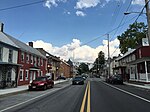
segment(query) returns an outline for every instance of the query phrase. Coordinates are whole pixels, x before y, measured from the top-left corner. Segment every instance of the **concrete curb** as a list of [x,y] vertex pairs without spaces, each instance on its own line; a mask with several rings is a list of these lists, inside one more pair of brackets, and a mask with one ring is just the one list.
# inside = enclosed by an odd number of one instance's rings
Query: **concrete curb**
[[136,87],[147,89],[150,89],[150,87],[148,86],[137,85],[125,82],[123,82],[123,84]]

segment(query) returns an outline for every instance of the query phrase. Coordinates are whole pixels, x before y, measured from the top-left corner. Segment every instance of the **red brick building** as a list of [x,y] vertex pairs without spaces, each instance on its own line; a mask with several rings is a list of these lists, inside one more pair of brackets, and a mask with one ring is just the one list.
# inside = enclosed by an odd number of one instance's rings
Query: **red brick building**
[[65,61],[61,61],[60,66],[60,71],[59,71],[61,76],[65,76],[66,78],[70,78],[71,77],[70,70],[71,72],[71,68],[69,64]]

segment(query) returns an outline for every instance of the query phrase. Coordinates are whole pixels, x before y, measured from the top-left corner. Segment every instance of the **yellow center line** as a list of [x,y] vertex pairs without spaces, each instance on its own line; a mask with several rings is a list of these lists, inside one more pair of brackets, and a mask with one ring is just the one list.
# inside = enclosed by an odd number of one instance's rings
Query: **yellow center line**
[[90,112],[90,81],[89,84],[88,89],[88,93],[87,106],[87,112]]
[[84,109],[86,100],[87,92],[89,84],[89,82],[86,87],[85,93],[84,96],[82,103],[82,105],[80,111],[80,112],[84,112]]

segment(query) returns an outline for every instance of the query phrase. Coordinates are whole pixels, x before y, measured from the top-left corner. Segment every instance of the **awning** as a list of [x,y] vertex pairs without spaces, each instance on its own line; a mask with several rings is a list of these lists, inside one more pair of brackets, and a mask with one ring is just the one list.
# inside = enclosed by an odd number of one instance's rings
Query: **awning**
[[0,62],[0,65],[4,65],[2,66],[6,65],[10,66],[8,65],[13,66],[22,66],[24,65],[14,63],[2,62]]

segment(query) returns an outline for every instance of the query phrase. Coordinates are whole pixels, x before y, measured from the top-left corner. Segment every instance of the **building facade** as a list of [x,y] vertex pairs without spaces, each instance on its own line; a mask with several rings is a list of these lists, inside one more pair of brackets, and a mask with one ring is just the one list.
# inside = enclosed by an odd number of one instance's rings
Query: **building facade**
[[[2,75],[2,82],[6,82],[8,78],[7,78],[8,76],[12,78],[10,79],[12,83],[16,82],[14,83],[17,85],[23,85],[28,84],[38,76],[41,75],[45,75],[47,71],[47,60],[45,56],[40,53],[37,49],[33,48],[33,44],[31,42],[31,46],[29,46],[26,44],[7,34],[3,32],[3,25],[1,25],[0,38],[3,43],[6,43],[2,45],[1,46],[1,59],[2,57],[1,65],[5,66],[10,65],[14,67],[10,70],[8,69],[7,68],[5,75]],[[3,73],[4,73],[4,71],[0,71]],[[10,69],[10,66],[9,67]],[[15,78],[15,81],[14,80]]]

